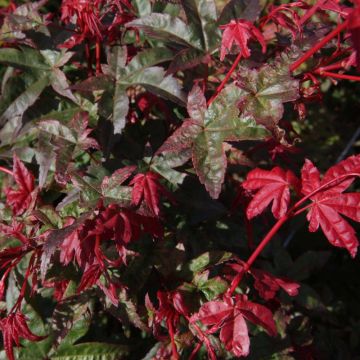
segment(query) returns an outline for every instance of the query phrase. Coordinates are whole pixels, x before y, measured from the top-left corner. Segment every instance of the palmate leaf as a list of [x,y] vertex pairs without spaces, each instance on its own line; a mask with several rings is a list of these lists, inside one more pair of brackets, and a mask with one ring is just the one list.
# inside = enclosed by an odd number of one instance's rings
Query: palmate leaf
[[156,95],[163,97],[163,98],[171,100],[181,105],[184,105],[185,99],[183,94],[179,83],[174,77],[170,76],[166,76],[165,71],[163,68],[155,66],[146,68],[124,79],[119,80],[119,84],[122,84],[126,86],[135,85],[140,85]]
[[242,183],[242,187],[247,190],[259,190],[249,204],[246,212],[248,219],[250,219],[262,213],[267,206],[272,202],[272,212],[274,217],[278,219],[286,214],[290,200],[290,187],[298,187],[298,180],[290,170],[285,171],[278,167],[275,167],[270,171],[259,169],[254,169],[247,174],[247,179]]
[[224,180],[227,164],[226,156],[223,144],[224,138],[220,132],[210,132],[202,131],[197,137],[194,142],[193,149],[193,156],[192,158],[194,167],[201,183],[203,183],[210,194],[211,197],[216,198],[218,197],[221,191],[221,187]]
[[[312,202],[303,209],[309,209],[307,216],[309,223],[309,232],[315,232],[320,227],[328,240],[334,246],[346,248],[352,257],[355,257],[359,243],[354,229],[341,215],[360,223],[360,193],[343,193],[353,182],[356,177],[360,177],[360,155],[347,158],[329,169],[321,179],[319,171],[310,160],[306,160],[301,172],[301,193],[306,197]],[[248,190],[258,190],[247,209],[247,217],[251,218],[263,212],[272,201],[272,213],[278,219],[288,213],[288,207],[290,200],[290,187],[292,187],[299,193],[299,181],[291,171],[285,171],[276,166],[271,171],[255,169],[248,173],[247,179],[243,182],[243,187]]]
[[220,40],[220,32],[216,23],[217,19],[216,3],[212,0],[181,0],[181,3],[184,9],[187,19],[188,24],[198,36],[201,40],[202,48],[207,51],[216,47]]
[[0,50],[0,63],[5,63],[17,69],[25,70],[30,76],[35,78],[34,82],[27,87],[10,105],[0,118],[0,125],[7,123],[1,131],[0,136],[4,143],[8,143],[14,139],[22,126],[22,118],[25,111],[31,107],[40,96],[46,87],[51,85],[54,90],[62,96],[66,97],[76,103],[79,103],[69,88],[66,76],[59,68],[67,63],[73,54],[69,52],[67,53],[49,50],[43,50],[39,51],[31,48],[23,47],[20,50],[7,48]]
[[[37,2],[35,1],[30,3],[26,3],[22,5],[17,6],[15,10],[10,12],[7,12],[3,19],[2,25],[0,29],[0,42],[10,42],[16,39],[20,42],[23,40],[26,42],[26,36],[24,32],[34,29],[36,32],[36,28],[41,27],[44,32],[45,16],[40,14],[38,10],[42,5],[41,1]],[[0,2],[0,7],[6,6],[9,2],[8,1]]]
[[[129,110],[129,101],[128,97],[126,93],[126,87],[119,85],[115,81],[115,87],[114,92],[113,103],[112,120],[114,128],[114,133],[119,135],[126,124],[126,117]],[[127,48],[119,46],[114,46],[112,50],[108,56],[108,61],[110,73],[113,78],[118,81],[125,67],[127,59]],[[111,82],[111,79],[107,79],[110,81],[104,81],[105,90],[109,86],[108,82]],[[98,83],[97,77],[93,80]]]
[[270,65],[266,64],[259,69],[251,69],[243,67],[238,71],[239,79],[237,84],[242,90],[239,95],[240,110],[255,119],[258,124],[262,124],[271,129],[276,125],[283,116],[284,108],[283,103],[294,101],[299,97],[299,81],[294,79],[290,75],[289,67],[279,61]]
[[[359,243],[354,228],[340,215],[343,215],[355,221],[360,222],[360,193],[343,193],[351,184],[354,180],[356,176],[360,176],[360,155],[352,156],[332,167],[327,171],[321,180],[320,173],[310,160],[307,159],[302,169],[302,194],[309,195],[316,190],[316,193],[310,197],[312,202],[307,217],[309,224],[309,231],[314,232],[320,227],[328,240],[333,245],[339,247],[346,248],[352,257],[355,257]],[[347,174],[349,175],[346,179],[317,191],[321,187]]]
[[[44,184],[47,174],[53,164],[55,165],[55,178],[57,182],[61,184],[67,181],[67,171],[73,159],[80,151],[92,148],[98,148],[98,145],[94,138],[89,137],[91,130],[87,128],[89,119],[87,113],[80,113],[74,115],[73,119],[66,126],[55,120],[45,120],[38,123],[37,127],[39,134],[38,141],[38,148],[36,158],[40,166],[41,185]],[[41,153],[45,151],[49,151],[46,153]],[[49,143],[52,148],[49,148]]]
[[139,17],[142,17],[150,14],[151,12],[151,4],[150,0],[133,0],[133,2],[132,2],[137,10]]
[[112,120],[114,128],[114,134],[120,134],[124,128],[126,124],[126,117],[128,113],[129,109],[129,99],[126,93],[126,88],[120,85],[116,85],[115,88],[113,104],[113,111]]
[[151,165],[151,169],[152,169],[176,187],[184,181],[186,174],[183,173],[174,169],[175,168],[183,165],[190,159],[191,155],[191,149],[185,149],[187,150],[180,151],[176,153],[167,153],[160,156],[156,156],[152,158]]
[[6,199],[7,203],[12,209],[14,215],[20,215],[29,209],[36,196],[34,192],[35,188],[34,176],[27,168],[19,158],[14,154],[13,159],[13,177],[16,183],[17,187],[16,189],[10,188],[6,190]]
[[230,0],[224,7],[219,19],[218,24],[224,24],[228,23],[232,20],[237,19],[242,19],[250,21],[255,21],[260,14],[261,10],[260,0]]
[[196,33],[184,22],[180,18],[174,17],[168,14],[156,13],[151,13],[153,14],[132,21],[126,24],[126,27],[134,28],[134,27],[144,31],[149,37],[167,42],[173,42],[179,45],[196,48],[202,50],[201,42]]
[[17,130],[20,130],[22,123],[22,117],[24,112],[31,106],[32,106],[39,97],[44,89],[49,85],[49,77],[45,75],[33,83],[21,94],[12,102],[5,112],[1,115],[0,120],[0,126],[7,122],[7,124],[5,128],[1,130],[1,134],[10,134]]
[[272,336],[276,336],[277,332],[271,311],[262,305],[248,301],[246,295],[240,295],[234,300],[226,299],[222,301],[209,301],[202,305],[198,313],[194,314],[191,318],[191,322],[199,321],[206,326],[211,326],[211,333],[220,330],[220,340],[228,351],[239,357],[248,355],[250,348],[250,342],[247,325],[245,319],[257,325],[262,327]]
[[178,52],[173,58],[167,70],[167,73],[170,74],[189,69],[194,67],[202,63],[208,63],[209,59],[210,59],[208,54],[204,54],[204,52],[200,50],[192,48],[187,48]]
[[53,360],[117,360],[127,356],[129,354],[129,350],[128,346],[124,345],[113,344],[96,342],[89,342],[70,346],[66,348],[60,350],[53,355],[48,359]]
[[356,6],[352,11],[349,17],[349,28],[351,35],[351,39],[356,52],[357,69],[359,70],[360,68],[360,19],[360,6],[359,2],[355,2]]
[[184,0],[182,3],[187,19],[187,25],[182,19],[165,14],[154,13],[148,16],[129,23],[140,29],[144,30],[148,37],[161,40],[172,49],[177,49],[176,55],[172,57],[170,65],[167,70],[168,74],[194,67],[202,63],[208,63],[210,59],[210,54],[217,49],[221,38],[221,34],[216,23],[217,17],[216,7],[212,0]]
[[[162,68],[155,65],[171,60],[173,55],[171,51],[163,47],[149,49],[139,52],[126,66],[127,54],[124,47],[116,46],[108,56],[108,65],[105,69],[107,76],[92,78],[91,83],[87,80],[75,89],[82,91],[88,91],[99,90],[108,90],[113,93],[113,108],[111,117],[114,127],[114,134],[121,134],[126,124],[126,119],[129,109],[129,100],[126,91],[128,87],[140,85],[149,91],[157,95],[183,105],[185,101],[179,82],[174,77],[165,74],[165,72]],[[103,96],[109,96],[105,92]]]
[[45,71],[45,72],[50,70],[50,66],[45,62],[43,57],[39,51],[27,47],[23,47],[19,50],[14,48],[4,48],[0,49],[0,63],[4,63],[8,65],[16,68],[27,69],[31,69],[39,71]]
[[65,74],[59,69],[68,62],[73,55],[73,52],[62,52],[50,50],[41,50],[39,51],[31,48],[23,47],[20,50],[7,48],[3,49],[0,49],[0,63],[4,63],[17,68],[33,72],[37,76],[41,78],[47,78],[56,92],[68,98],[74,102],[78,101],[73,95],[69,87]]
[[171,60],[173,56],[173,52],[165,47],[156,47],[154,48],[146,49],[136,54],[127,65],[124,69],[124,73],[120,74],[122,78],[126,78],[126,76],[133,75],[134,73],[143,71],[145,69],[159,64]]
[[157,153],[162,153],[183,151],[187,149],[192,149],[192,158],[194,167],[201,183],[203,183],[211,196],[216,199],[221,191],[221,186],[224,180],[227,163],[225,152],[224,141],[232,141],[253,140],[262,139],[268,134],[264,127],[256,124],[254,120],[249,117],[239,117],[238,100],[242,90],[232,84],[225,87],[216,99],[211,104],[206,110],[206,100],[199,87],[195,86],[189,95],[187,104],[188,112],[191,118],[184,121],[181,127],[174,132],[159,149]]
[[193,154],[193,163],[198,176],[201,183],[203,183],[210,194],[213,198],[217,198],[221,191],[221,186],[224,180],[227,163],[223,142],[228,140],[233,141],[262,139],[268,134],[263,127],[256,125],[252,119],[239,117],[239,112],[237,104],[241,90],[234,85],[230,85],[224,88],[224,89],[210,106],[205,113],[204,122],[204,130],[194,139]]
[[64,293],[62,300],[57,303],[52,315],[52,334],[54,338],[54,343],[53,348],[58,348],[58,350],[65,349],[73,344],[87,333],[90,327],[91,319],[90,303],[91,295],[90,291],[75,295],[76,285],[73,281],[70,281]]

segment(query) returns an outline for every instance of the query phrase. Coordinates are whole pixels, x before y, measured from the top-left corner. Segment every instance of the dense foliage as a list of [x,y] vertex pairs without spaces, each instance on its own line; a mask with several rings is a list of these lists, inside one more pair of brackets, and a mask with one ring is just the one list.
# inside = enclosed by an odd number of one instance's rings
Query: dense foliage
[[0,209],[0,329],[4,343],[0,359],[103,360],[128,359],[230,359],[247,356],[252,359],[355,359],[360,352],[360,292],[356,229],[360,220],[360,196],[355,179],[360,176],[360,155],[350,155],[360,131],[356,129],[357,97],[360,63],[360,3],[331,0],[280,2],[261,0],[231,0],[225,3],[208,0],[153,1],[149,0],[41,0],[37,2],[0,1],[0,35],[1,90],[0,101],[0,178],[2,183]]

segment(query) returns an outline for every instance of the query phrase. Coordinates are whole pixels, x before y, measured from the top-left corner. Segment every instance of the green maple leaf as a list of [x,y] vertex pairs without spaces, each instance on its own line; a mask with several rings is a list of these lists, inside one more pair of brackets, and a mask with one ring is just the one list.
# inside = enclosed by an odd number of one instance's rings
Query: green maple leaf
[[259,125],[249,116],[241,116],[238,107],[238,103],[242,90],[232,83],[231,85],[225,87],[207,109],[205,97],[199,87],[195,86],[189,95],[188,100],[187,107],[190,119],[185,120],[181,127],[175,131],[173,135],[166,141],[158,151],[158,153],[177,152],[188,148],[192,148],[192,161],[200,182],[204,184],[211,197],[218,198],[221,191],[221,186],[224,180],[227,164],[224,142],[229,141],[255,140],[264,138],[268,134],[263,126]]
[[267,64],[258,69],[251,69],[244,67],[240,68],[238,72],[238,79],[237,84],[241,89],[239,100],[240,108],[241,112],[254,118],[257,123],[265,126],[270,129],[274,128],[282,117],[284,110],[283,103],[294,101],[299,97],[299,81],[291,77],[288,65],[278,61],[273,64]]

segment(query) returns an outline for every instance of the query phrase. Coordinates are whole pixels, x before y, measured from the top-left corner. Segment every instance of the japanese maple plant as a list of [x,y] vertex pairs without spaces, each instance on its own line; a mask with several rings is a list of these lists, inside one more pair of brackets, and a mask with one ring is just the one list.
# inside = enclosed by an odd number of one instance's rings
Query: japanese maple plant
[[[300,130],[314,107],[324,107],[324,92],[360,81],[360,2],[318,1],[202,0],[155,1],[151,0],[41,0],[37,2],[1,1],[0,20],[0,59],[1,67],[0,122],[1,198],[0,207],[0,326],[3,348],[0,359],[114,359],[230,359],[248,356],[253,359],[331,359],[324,349],[324,326],[337,326],[333,313],[340,303],[326,306],[306,281],[323,266],[334,252],[350,263],[357,253],[356,222],[360,222],[360,193],[356,192],[360,168],[360,155],[347,154],[327,168],[321,168],[300,144],[307,133]],[[290,241],[300,228],[304,252],[288,250]]]

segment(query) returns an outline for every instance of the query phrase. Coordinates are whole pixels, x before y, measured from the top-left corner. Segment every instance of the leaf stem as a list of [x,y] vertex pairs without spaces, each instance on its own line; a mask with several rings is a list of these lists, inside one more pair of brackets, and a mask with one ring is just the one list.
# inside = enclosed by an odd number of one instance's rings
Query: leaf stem
[[327,0],[319,0],[309,9],[307,11],[300,19],[300,23],[301,25],[308,21],[315,13],[319,8],[319,7],[323,5]]
[[287,220],[293,216],[292,212],[288,211],[287,213],[278,220],[256,248],[243,266],[243,270],[236,275],[233,280],[227,293],[231,296],[239,284],[243,277],[243,276],[249,269],[266,246],[282,226]]
[[168,318],[167,323],[167,324],[171,341],[172,355],[172,356],[174,359],[175,360],[179,360],[179,354],[178,354],[176,345],[174,337],[174,332],[173,325],[170,318],[169,320]]
[[98,41],[97,40],[95,47],[96,65],[96,75],[102,74],[101,73],[101,43]]
[[289,212],[280,218],[271,229],[263,239],[260,243],[246,262],[247,268],[247,269],[250,268],[258,256],[282,226],[288,219],[292,217],[292,213],[290,210]]
[[89,77],[93,75],[92,67],[92,63],[90,47],[88,40],[85,45],[85,55],[87,62],[88,71],[88,75]]
[[328,77],[329,77],[337,79],[342,79],[356,81],[360,81],[360,76],[349,75],[337,73],[326,71],[319,70],[315,72],[321,76]]
[[212,97],[208,100],[207,104],[208,106],[214,101],[226,84],[242,58],[242,54],[240,53],[239,53],[233,64],[223,80],[216,90]]
[[290,66],[290,71],[293,72],[302,64],[306,61],[314,54],[330,41],[330,40],[336,36],[347,27],[348,23],[348,21],[347,20],[340,24],[332,31],[308,51]]
[[13,176],[13,172],[10,170],[4,167],[0,166],[0,171],[8,174],[12,176]]
[[360,173],[349,173],[340,176],[322,185],[313,191],[302,198],[296,203],[294,205],[289,211],[289,212],[293,212],[296,208],[300,207],[304,202],[321,191],[328,187],[331,187],[335,185],[333,184],[339,184],[347,178],[352,177],[360,177]]
[[190,355],[189,360],[191,360],[195,359],[196,356],[200,349],[202,345],[202,342],[198,342],[196,346],[194,348],[191,354]]

